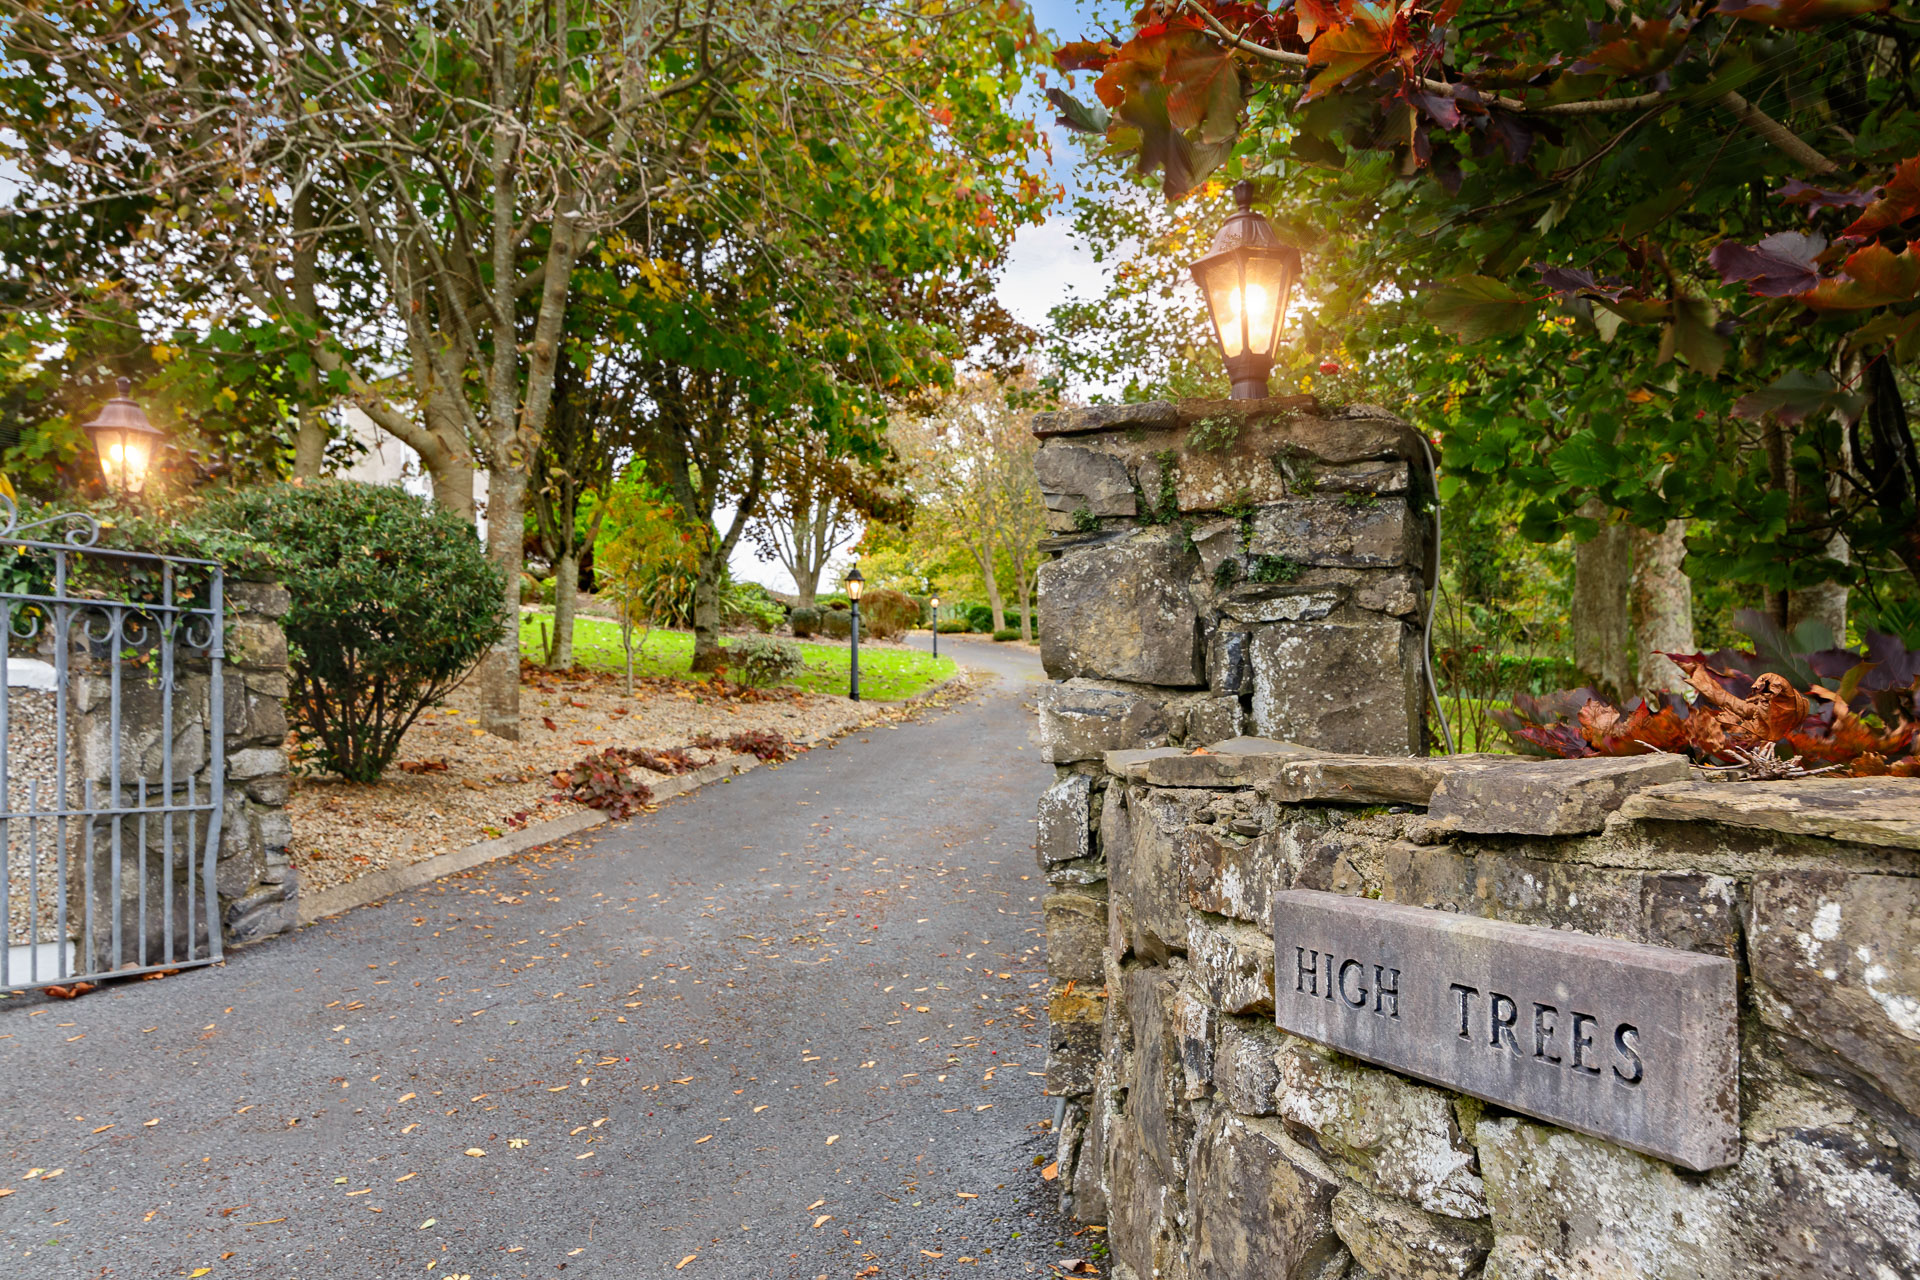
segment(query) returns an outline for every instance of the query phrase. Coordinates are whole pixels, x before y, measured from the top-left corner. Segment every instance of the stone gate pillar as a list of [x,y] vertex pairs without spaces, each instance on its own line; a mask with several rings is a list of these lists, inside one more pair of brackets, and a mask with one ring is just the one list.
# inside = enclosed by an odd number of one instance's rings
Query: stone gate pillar
[[1039,415],[1033,430],[1043,440],[1035,464],[1053,535],[1038,579],[1044,665],[1055,683],[1041,702],[1044,753],[1059,766],[1098,758],[1106,750],[1170,745],[1200,746],[1246,734],[1337,752],[1408,756],[1426,754],[1422,631],[1431,547],[1427,455],[1412,427],[1378,407],[1323,410],[1310,396],[1256,401],[1100,406]]

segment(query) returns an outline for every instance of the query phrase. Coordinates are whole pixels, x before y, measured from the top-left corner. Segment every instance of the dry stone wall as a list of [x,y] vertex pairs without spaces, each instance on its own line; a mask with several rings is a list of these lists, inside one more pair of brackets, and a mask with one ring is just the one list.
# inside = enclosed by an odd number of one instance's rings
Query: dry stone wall
[[[1059,1148],[1063,1203],[1083,1221],[1103,1223],[1121,1280],[1550,1278],[1920,1277],[1920,785],[1912,781],[1693,782],[1682,760],[1646,756],[1628,773],[1615,761],[1386,760],[1311,754],[1291,745],[1243,738],[1196,757],[1179,748],[1110,751],[1096,773],[1070,772],[1047,793],[1039,822],[1053,997],[1048,1089],[1068,1100]],[[1274,894],[1297,887],[1730,958],[1738,965],[1738,1151],[1733,1164],[1702,1174],[1351,1058],[1275,1028]],[[1466,778],[1468,796],[1437,817],[1441,798]]]
[[[1424,556],[1415,440],[1387,417],[1329,415],[1268,403],[1240,409],[1231,439],[1210,406],[1130,406],[1043,419],[1040,469],[1062,553],[1040,577],[1050,675],[1040,725],[1058,776],[1038,810],[1051,992],[1048,1090],[1064,1100],[1057,1183],[1066,1210],[1107,1230],[1112,1274],[1124,1280],[1726,1280],[1736,1277],[1920,1277],[1920,786],[1912,780],[1704,781],[1678,756],[1568,762],[1419,754],[1418,631]],[[1738,1142],[1730,1162],[1702,1173],[1348,1056],[1276,1026],[1276,965],[1275,897],[1299,888],[1726,958],[1734,966],[1738,1067],[1719,1104],[1737,1112]],[[1210,562],[1278,546],[1301,571],[1288,583],[1217,585]],[[1302,453],[1344,484],[1375,476],[1381,507],[1325,503],[1298,486]],[[1141,523],[1150,495],[1169,495],[1170,520]]]

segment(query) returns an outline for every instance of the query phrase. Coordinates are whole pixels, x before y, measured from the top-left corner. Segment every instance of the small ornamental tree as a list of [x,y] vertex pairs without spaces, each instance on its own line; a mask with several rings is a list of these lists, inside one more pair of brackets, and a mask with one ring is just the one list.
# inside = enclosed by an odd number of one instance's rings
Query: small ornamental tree
[[269,559],[293,598],[284,623],[292,658],[291,716],[301,737],[316,746],[319,764],[353,782],[375,782],[398,751],[404,734],[423,710],[455,689],[502,632],[499,571],[488,561],[468,522],[397,488],[331,480],[240,491],[209,504],[208,522],[243,533],[269,549]]

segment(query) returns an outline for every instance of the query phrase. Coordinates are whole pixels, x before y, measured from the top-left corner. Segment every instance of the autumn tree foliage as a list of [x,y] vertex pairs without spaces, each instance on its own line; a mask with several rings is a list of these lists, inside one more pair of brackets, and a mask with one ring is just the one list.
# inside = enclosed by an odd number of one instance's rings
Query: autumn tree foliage
[[1297,371],[1337,351],[1403,400],[1444,442],[1445,487],[1498,486],[1520,497],[1530,537],[1589,537],[1613,520],[1658,534],[1684,519],[1690,574],[1763,587],[1775,623],[1816,616],[1843,633],[1845,587],[1871,622],[1912,625],[1920,558],[1920,468],[1906,406],[1920,340],[1920,260],[1908,242],[1920,218],[1920,8],[1893,0],[1699,0],[1672,6],[1586,0],[1572,4],[1152,1],[1122,33],[1062,46],[1054,59],[1068,81],[1049,90],[1065,125],[1097,137],[1176,202],[1242,176],[1255,179],[1282,229],[1308,253],[1294,358]]

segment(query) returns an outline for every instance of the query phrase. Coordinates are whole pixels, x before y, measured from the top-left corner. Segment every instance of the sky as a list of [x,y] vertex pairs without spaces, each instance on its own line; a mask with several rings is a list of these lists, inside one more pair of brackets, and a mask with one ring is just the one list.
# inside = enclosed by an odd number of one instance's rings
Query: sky
[[[1042,224],[1021,228],[996,282],[996,296],[1016,319],[1035,328],[1045,323],[1049,309],[1063,298],[1071,285],[1085,296],[1100,290],[1103,271],[1071,233],[1071,201],[1081,188],[1075,166],[1081,152],[1066,132],[1053,123],[1054,112],[1035,87],[1030,89],[1022,109],[1039,122],[1051,141],[1051,174],[1067,193]],[[1060,41],[1080,38],[1123,23],[1131,7],[1108,0],[1028,0],[1038,27]],[[793,591],[792,579],[781,565],[763,559],[748,539],[741,540],[730,561],[737,579],[757,582],[781,593]]]

